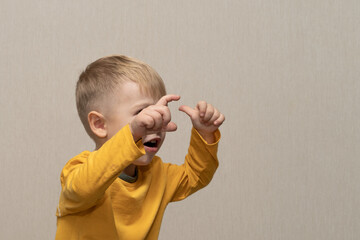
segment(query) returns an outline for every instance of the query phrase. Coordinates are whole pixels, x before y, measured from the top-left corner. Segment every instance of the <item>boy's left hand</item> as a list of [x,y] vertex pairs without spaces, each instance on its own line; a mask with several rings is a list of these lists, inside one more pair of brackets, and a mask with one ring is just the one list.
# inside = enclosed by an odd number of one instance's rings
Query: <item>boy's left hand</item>
[[199,101],[194,109],[188,106],[184,105],[180,106],[179,110],[187,114],[191,119],[192,123],[194,127],[205,139],[208,143],[213,142],[213,134],[220,126],[224,122],[225,118],[223,114],[221,113],[214,107],[210,104],[204,101]]

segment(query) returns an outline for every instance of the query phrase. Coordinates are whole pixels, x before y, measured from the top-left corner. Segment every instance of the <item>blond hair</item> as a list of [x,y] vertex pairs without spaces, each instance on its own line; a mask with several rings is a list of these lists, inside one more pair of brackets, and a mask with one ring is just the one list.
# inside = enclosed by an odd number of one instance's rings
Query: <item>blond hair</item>
[[159,99],[166,94],[165,87],[163,81],[157,72],[147,64],[130,57],[119,55],[115,55],[113,56],[103,57],[88,65],[86,68],[81,74],[76,86],[76,103],[79,116],[89,136],[95,140],[87,119],[89,112],[94,110],[98,110],[100,102],[104,99],[112,95],[117,87],[126,81],[131,81],[138,84],[142,92],[156,99]]

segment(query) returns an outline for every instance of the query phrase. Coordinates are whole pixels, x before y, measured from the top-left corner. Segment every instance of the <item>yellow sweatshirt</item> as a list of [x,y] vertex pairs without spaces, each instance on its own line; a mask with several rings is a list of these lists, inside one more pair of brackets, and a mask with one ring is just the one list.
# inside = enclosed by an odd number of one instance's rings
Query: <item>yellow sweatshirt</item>
[[95,239],[107,240],[124,239],[128,240],[145,239],[158,239],[162,218],[166,207],[169,202],[181,200],[205,186],[210,182],[218,165],[217,154],[217,148],[220,137],[220,131],[215,131],[216,143],[208,144],[203,140],[196,130],[192,129],[190,144],[184,164],[180,166],[163,162],[157,155],[148,166],[138,166],[138,178],[136,182],[130,183],[124,181],[118,177],[123,170],[135,160],[145,154],[144,148],[140,140],[136,145],[133,138],[128,124],[98,150],[93,152],[85,151],[72,159],[66,164],[61,173],[61,183],[62,189],[57,210],[57,227],[56,240]]

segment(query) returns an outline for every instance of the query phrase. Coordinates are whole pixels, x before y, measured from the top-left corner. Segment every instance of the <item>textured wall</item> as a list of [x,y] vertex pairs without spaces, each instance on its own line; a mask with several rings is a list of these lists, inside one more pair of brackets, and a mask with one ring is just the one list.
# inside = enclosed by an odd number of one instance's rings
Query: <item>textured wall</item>
[[1,153],[0,168],[0,239],[53,239],[56,231],[55,212],[60,190],[59,175],[62,168],[69,159],[83,150],[95,148],[82,128],[75,109],[74,88],[78,75],[87,64],[104,55],[125,54],[144,60],[155,68],[162,76],[170,93],[181,94],[181,103],[172,103],[173,119],[180,126],[177,132],[169,134],[160,154],[166,162],[181,163],[188,145],[190,123],[186,116],[175,109],[181,104],[195,105],[198,100],[205,99],[217,106],[228,117],[221,129],[223,136],[219,152],[221,165],[211,185],[184,201],[168,205],[159,239],[270,239],[299,240],[360,239],[360,52],[360,2],[356,0],[311,0],[167,1],[23,1],[1,0],[0,5],[0,149]]

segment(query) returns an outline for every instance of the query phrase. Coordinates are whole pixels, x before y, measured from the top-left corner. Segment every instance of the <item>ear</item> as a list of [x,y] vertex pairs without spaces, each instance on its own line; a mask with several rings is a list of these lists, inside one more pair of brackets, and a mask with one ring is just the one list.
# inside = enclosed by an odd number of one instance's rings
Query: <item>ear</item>
[[88,120],[90,128],[95,135],[100,138],[106,138],[107,136],[107,131],[105,123],[105,119],[103,115],[100,113],[95,111],[91,111],[88,115]]

